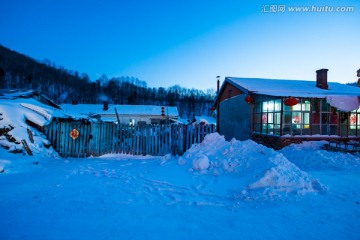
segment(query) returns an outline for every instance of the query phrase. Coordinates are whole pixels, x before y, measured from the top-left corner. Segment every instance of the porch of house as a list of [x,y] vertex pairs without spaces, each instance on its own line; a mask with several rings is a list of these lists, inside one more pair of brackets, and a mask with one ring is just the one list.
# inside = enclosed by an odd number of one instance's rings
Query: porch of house
[[325,98],[298,98],[298,103],[293,106],[287,106],[284,102],[285,98],[270,98],[266,97],[261,101],[254,103],[252,125],[252,131],[251,138],[257,142],[275,149],[280,149],[293,143],[300,143],[304,141],[317,141],[324,140],[329,142],[323,147],[328,150],[351,152],[356,152],[360,151],[360,109],[346,112],[338,109],[330,105]]
[[323,136],[319,135],[315,136],[300,136],[302,135],[294,136],[282,136],[272,135],[257,133],[252,133],[252,140],[265,146],[270,147],[276,150],[279,150],[288,145],[293,144],[297,144],[301,143],[305,141],[328,141],[324,144],[323,149],[334,151],[340,151],[353,153],[360,152],[360,137],[352,136],[347,137],[335,136],[336,135],[328,136]]

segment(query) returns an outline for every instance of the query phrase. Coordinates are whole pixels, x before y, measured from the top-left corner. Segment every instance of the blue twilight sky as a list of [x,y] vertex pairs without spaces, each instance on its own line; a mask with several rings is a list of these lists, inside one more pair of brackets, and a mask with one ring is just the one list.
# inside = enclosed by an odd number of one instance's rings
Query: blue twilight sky
[[[360,2],[356,0],[349,1],[279,0],[126,0],[0,0],[0,44],[4,46],[39,60],[48,59],[68,69],[88,74],[93,81],[105,73],[109,78],[117,76],[134,76],[146,81],[150,87],[167,87],[177,84],[185,87],[202,89],[215,88],[217,74],[222,79],[226,76],[314,80],[316,69],[329,68],[329,81],[345,82],[356,82],[356,70],[360,68]],[[330,12],[326,7],[348,7],[353,7],[351,12]],[[310,7],[314,12],[291,12],[291,7]]]

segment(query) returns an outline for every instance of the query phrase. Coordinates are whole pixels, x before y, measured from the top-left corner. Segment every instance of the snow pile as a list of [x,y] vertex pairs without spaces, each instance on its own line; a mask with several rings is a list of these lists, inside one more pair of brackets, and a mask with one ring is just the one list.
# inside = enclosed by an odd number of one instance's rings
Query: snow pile
[[314,170],[360,170],[360,158],[353,155],[349,153],[340,153],[335,154],[333,152],[325,151],[321,147],[328,142],[324,141],[320,141],[316,142],[314,141],[312,142],[304,142],[301,144],[294,144],[290,145],[279,151],[281,153],[286,156],[288,160],[295,164],[301,169],[305,171]]
[[208,157],[202,154],[197,155],[197,158],[196,158],[192,161],[193,169],[198,170],[205,170],[209,168],[210,164]]
[[202,143],[194,145],[178,160],[179,164],[186,164],[191,162],[192,166],[191,171],[199,172],[202,174],[212,174],[217,176],[230,173],[236,175],[236,186],[237,192],[236,196],[247,199],[272,198],[280,198],[290,194],[297,194],[301,195],[307,193],[322,192],[326,190],[318,181],[305,172],[301,170],[294,164],[287,159],[284,155],[262,145],[256,143],[250,140],[244,141],[238,141],[234,139],[229,142],[217,133],[213,133],[206,136]]

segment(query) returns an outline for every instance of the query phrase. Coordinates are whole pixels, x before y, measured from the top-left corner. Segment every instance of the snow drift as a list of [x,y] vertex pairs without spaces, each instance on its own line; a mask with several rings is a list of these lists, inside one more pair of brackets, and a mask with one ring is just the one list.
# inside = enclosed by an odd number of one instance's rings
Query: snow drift
[[203,174],[223,175],[224,174],[235,174],[238,192],[235,193],[236,197],[247,199],[272,198],[281,198],[290,194],[302,195],[308,193],[324,192],[325,190],[321,183],[289,161],[283,154],[250,140],[244,141],[239,141],[234,139],[229,142],[217,133],[207,135],[202,143],[194,145],[178,160],[179,164],[186,164],[191,162],[192,166],[191,171],[197,171]]
[[326,151],[322,149],[322,146],[328,142],[326,141],[312,141],[310,142],[304,142],[300,144],[293,144],[282,149],[279,153],[283,154],[287,159],[296,165],[301,169],[305,171],[322,170],[360,170],[360,159],[353,154],[347,153],[337,152],[335,155],[334,152]]
[[[0,121],[0,130],[2,130],[0,138],[0,146],[9,150],[9,152],[20,153],[25,153],[24,147],[21,144],[21,140],[26,140],[29,147],[33,154],[38,155],[53,156],[57,156],[57,154],[51,146],[50,148],[50,142],[47,140],[45,135],[36,128],[29,125],[29,122],[34,123],[31,125],[36,125],[40,127],[43,127],[49,123],[53,116],[64,116],[59,110],[43,104],[33,99],[15,99],[13,100],[1,100],[0,105],[0,112],[1,116]],[[33,142],[30,140],[29,133],[30,131],[33,136]]]

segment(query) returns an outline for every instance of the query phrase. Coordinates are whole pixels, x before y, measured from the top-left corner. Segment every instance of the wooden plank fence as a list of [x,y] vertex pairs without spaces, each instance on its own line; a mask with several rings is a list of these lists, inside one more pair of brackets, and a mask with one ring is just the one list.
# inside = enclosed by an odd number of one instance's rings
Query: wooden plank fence
[[[63,157],[78,157],[99,156],[105,154],[116,153],[120,153],[136,155],[144,155],[163,156],[170,153],[174,155],[181,155],[195,143],[200,143],[207,134],[215,132],[215,125],[195,125],[173,124],[160,124],[132,125],[105,123],[59,122],[54,121],[45,128],[45,133],[55,150]],[[71,137],[70,133],[76,128],[79,136]]]

